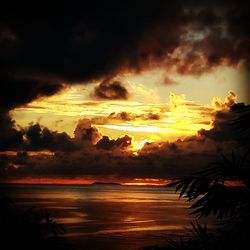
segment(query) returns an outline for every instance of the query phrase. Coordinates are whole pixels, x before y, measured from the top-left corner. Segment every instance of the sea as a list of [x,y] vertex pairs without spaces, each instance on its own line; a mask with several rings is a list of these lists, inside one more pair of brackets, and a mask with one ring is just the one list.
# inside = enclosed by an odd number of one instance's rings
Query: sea
[[164,246],[171,240],[178,240],[187,233],[185,227],[189,227],[192,219],[189,208],[190,204],[178,196],[173,189],[162,186],[129,186],[109,184],[83,185],[44,185],[19,184],[17,185],[7,185],[8,194],[16,205],[29,208],[32,207],[43,211],[47,211],[53,219],[65,229],[64,238],[78,249],[99,250],[134,250],[143,249],[149,246]]

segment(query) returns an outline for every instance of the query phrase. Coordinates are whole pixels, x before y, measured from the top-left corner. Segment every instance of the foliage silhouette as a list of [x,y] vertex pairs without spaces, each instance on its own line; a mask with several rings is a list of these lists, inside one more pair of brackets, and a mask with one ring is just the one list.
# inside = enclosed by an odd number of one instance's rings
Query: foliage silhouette
[[207,216],[211,214],[215,215],[219,218],[223,218],[225,216],[236,216],[241,212],[243,207],[249,206],[249,169],[245,164],[248,155],[248,151],[242,157],[237,160],[233,150],[231,160],[222,154],[222,161],[219,161],[211,163],[209,168],[199,172],[191,176],[176,179],[167,186],[171,187],[176,186],[176,191],[180,191],[180,197],[184,197],[190,202],[195,202],[189,207],[194,210],[191,214],[197,215],[199,217]]
[[61,236],[65,231],[62,226],[61,226],[54,221],[47,212],[39,212],[34,208],[25,209],[17,206],[8,198],[5,195],[0,198],[0,227],[1,245],[1,249],[14,249],[17,247],[21,249],[25,249],[29,250],[33,249],[40,250],[44,249],[51,250],[69,250],[74,248]]

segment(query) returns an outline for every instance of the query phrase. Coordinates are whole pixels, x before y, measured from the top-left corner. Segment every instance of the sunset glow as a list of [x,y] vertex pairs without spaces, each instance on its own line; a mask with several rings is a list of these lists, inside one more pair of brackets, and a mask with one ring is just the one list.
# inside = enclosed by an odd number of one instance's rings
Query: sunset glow
[[[178,95],[170,92],[168,102],[164,103],[147,103],[131,101],[127,101],[126,108],[124,106],[124,102],[110,101],[104,103],[98,102],[100,101],[84,103],[78,98],[83,88],[77,87],[72,87],[65,90],[57,96],[39,99],[25,106],[14,110],[13,115],[17,123],[26,126],[25,123],[30,121],[30,117],[35,115],[39,116],[40,123],[55,129],[61,132],[67,132],[71,130],[69,139],[74,143],[79,143],[79,136],[85,136],[87,140],[91,140],[86,145],[89,147],[94,147],[104,149],[112,149],[119,155],[124,153],[128,157],[140,157],[140,155],[148,154],[148,149],[159,151],[168,143],[171,150],[175,150],[175,145],[177,141],[184,141],[193,136],[197,136],[201,131],[208,131],[213,129],[216,111],[228,111],[231,105],[235,103],[237,99],[237,95],[233,92],[229,91],[225,98],[213,97],[209,104],[200,104],[190,100],[187,100],[184,94]],[[59,178],[42,176],[43,177],[13,178],[8,182],[13,183],[19,183],[76,184],[90,184],[100,179],[90,175],[90,177]],[[20,154],[16,151],[10,151],[0,152],[0,155],[5,155],[13,158],[17,155],[23,158],[38,159],[45,161],[51,160],[53,165],[53,158],[58,157],[56,152],[48,150],[38,150],[36,151],[28,150],[24,155]],[[130,178],[126,180],[119,177],[111,177],[112,181],[127,185],[162,185],[167,182],[158,179],[150,178],[146,179]],[[17,163],[14,162],[7,165],[7,169],[12,170],[23,169],[24,165],[22,161]],[[46,136],[47,129],[36,125],[34,120],[33,126]],[[82,134],[81,130],[91,133],[90,135]],[[86,114],[81,121],[81,116],[86,110]],[[67,105],[64,105],[63,99],[67,100]],[[106,176],[105,181],[111,180]],[[50,120],[50,117],[57,120]]]
[[99,1],[75,1],[32,3],[7,1],[0,9],[0,229],[1,240],[0,248],[16,249],[35,250],[79,249],[98,250],[189,249],[242,250],[249,249],[250,201],[250,99],[250,10],[248,1],[179,1],[111,0]]
[[[52,127],[56,130],[69,132],[73,136],[76,120],[80,118],[83,113],[85,114],[85,119],[89,119],[90,123],[95,126],[103,133],[114,139],[126,134],[130,135],[137,144],[144,140],[157,141],[166,140],[173,141],[179,138],[185,138],[186,136],[195,135],[197,131],[202,128],[207,129],[211,128],[211,124],[214,110],[210,103],[205,105],[186,100],[185,95],[176,95],[172,93],[169,94],[169,101],[165,103],[148,103],[128,101],[124,109],[124,102],[114,102],[110,101],[106,103],[83,103],[78,99],[80,94],[79,87],[75,89],[71,88],[63,92],[61,96],[44,99],[32,103],[22,108],[16,109],[13,114],[18,123],[24,126],[29,122],[30,116],[38,116],[40,121],[46,126]],[[63,100],[68,100],[66,107]],[[46,117],[52,112],[53,116]]]
[[[85,5],[84,11],[81,6],[68,15],[60,11],[51,16],[52,11],[44,10],[48,15],[29,16],[34,12],[26,12],[29,8],[11,15],[2,14],[5,18],[0,28],[0,46],[4,46],[0,53],[3,58],[1,79],[0,138],[0,165],[3,176],[0,182],[13,181],[34,182],[90,183],[101,180],[140,185],[146,183],[145,179],[167,179],[199,169],[199,165],[207,165],[208,160],[216,160],[216,152],[227,152],[236,142],[237,132],[225,125],[238,115],[237,110],[248,109],[249,97],[249,62],[247,46],[248,35],[241,31],[242,21],[239,27],[232,24],[231,13],[241,13],[239,6],[219,4],[212,8],[202,4],[174,3],[161,2],[158,7],[153,4],[124,3],[121,8],[110,3],[98,6]],[[95,12],[99,8],[104,9],[108,12]],[[48,21],[55,25],[47,26]],[[143,14],[138,19],[138,13]]]
[[71,185],[86,185],[98,183],[116,183],[122,185],[127,185],[132,186],[130,185],[140,186],[149,185],[156,186],[160,186],[165,185],[171,181],[169,180],[151,178],[153,179],[145,178],[146,179],[140,178],[136,178],[129,180],[128,180],[106,179],[105,181],[101,179],[99,180],[93,180],[85,178],[38,178],[26,177],[28,178],[16,179],[9,180],[8,183],[13,184],[50,184]]

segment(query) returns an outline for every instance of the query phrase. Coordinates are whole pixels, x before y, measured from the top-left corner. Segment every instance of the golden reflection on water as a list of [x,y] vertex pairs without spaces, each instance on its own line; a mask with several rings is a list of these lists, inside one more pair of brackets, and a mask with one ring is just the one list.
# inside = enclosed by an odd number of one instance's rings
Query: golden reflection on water
[[[36,206],[42,209],[47,209],[54,219],[66,229],[66,237],[82,242],[99,239],[101,247],[102,244],[108,244],[107,241],[113,239],[114,241],[120,239],[117,243],[121,249],[127,244],[126,240],[131,240],[131,244],[139,245],[138,236],[142,245],[155,240],[161,234],[173,234],[184,229],[184,227],[189,225],[190,220],[187,209],[188,204],[181,200],[179,200],[177,195],[171,190],[161,187],[128,187],[120,186],[116,187],[110,186],[59,186],[47,185],[43,186],[35,185],[25,185],[12,192],[18,204],[29,206]],[[149,232],[151,236],[148,238]]]
[[[42,192],[39,192],[37,198],[44,200],[54,200],[63,199],[68,200],[66,199],[75,200],[88,200],[116,202],[152,202],[163,201],[167,203],[177,202],[177,195],[174,193],[168,193],[162,188],[158,188],[158,192],[157,192],[151,188],[153,190],[146,191],[142,190],[138,190],[134,191],[131,187],[123,187],[116,190],[108,189],[104,189],[104,190],[96,188],[90,191],[85,188],[79,188],[79,190],[53,190],[53,192],[47,192],[46,190],[42,190]],[[32,191],[28,193],[16,194],[17,198],[27,199],[34,198],[34,193]]]
[[69,233],[68,236],[73,237],[85,236],[90,235],[98,235],[113,234],[130,232],[134,232],[149,231],[154,231],[173,230],[179,230],[183,229],[181,226],[167,225],[163,226],[154,226],[136,227],[120,229],[116,229],[110,230],[112,229],[102,230],[92,233]]

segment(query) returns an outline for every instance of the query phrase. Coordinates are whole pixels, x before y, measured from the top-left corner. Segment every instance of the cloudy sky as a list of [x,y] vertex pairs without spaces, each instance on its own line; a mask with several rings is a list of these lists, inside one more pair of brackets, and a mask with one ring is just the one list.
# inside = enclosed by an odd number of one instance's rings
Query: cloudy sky
[[236,145],[241,133],[229,124],[239,115],[239,111],[249,110],[250,47],[249,10],[243,1],[156,1],[84,1],[80,6],[62,2],[58,5],[34,4],[21,4],[0,9],[0,160],[1,182],[90,183],[96,181],[114,181],[124,183],[164,183],[170,178],[199,170],[218,157],[219,153],[229,153]]

